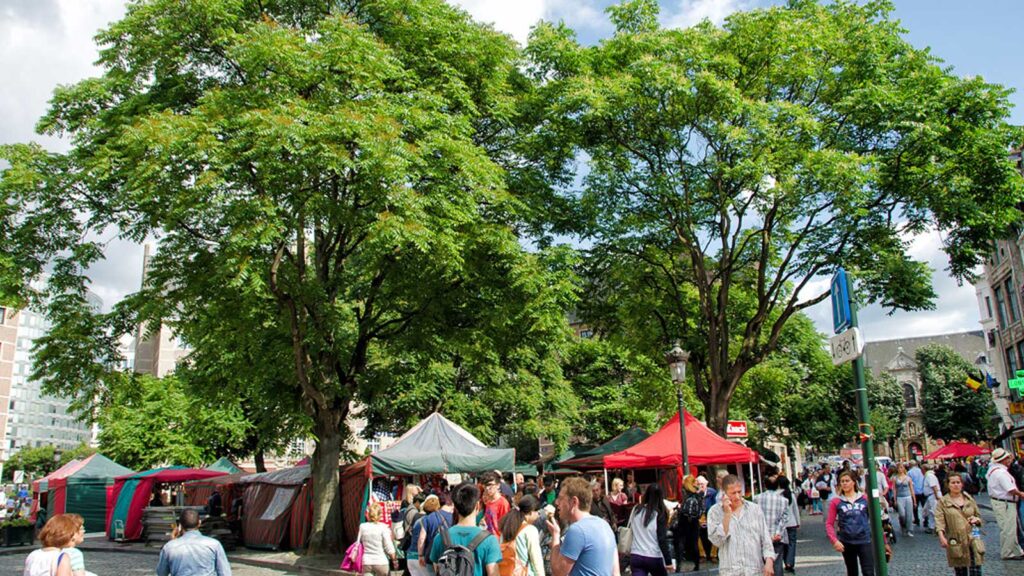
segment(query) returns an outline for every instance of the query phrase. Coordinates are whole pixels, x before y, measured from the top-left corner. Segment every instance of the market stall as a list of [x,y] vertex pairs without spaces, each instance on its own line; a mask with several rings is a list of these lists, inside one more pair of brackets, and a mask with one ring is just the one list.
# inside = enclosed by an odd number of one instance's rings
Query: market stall
[[359,524],[371,499],[371,481],[375,478],[393,476],[415,477],[419,475],[459,473],[476,473],[486,471],[514,472],[515,468],[515,449],[489,448],[464,429],[437,413],[433,413],[421,421],[397,440],[395,444],[345,468],[341,477],[342,509],[345,538],[350,542],[357,536]]

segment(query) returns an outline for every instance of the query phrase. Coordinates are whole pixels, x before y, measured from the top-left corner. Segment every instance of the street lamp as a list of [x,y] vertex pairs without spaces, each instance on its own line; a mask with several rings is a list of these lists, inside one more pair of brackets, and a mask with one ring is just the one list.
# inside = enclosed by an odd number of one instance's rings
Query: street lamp
[[684,476],[689,473],[688,456],[684,411],[683,386],[686,374],[686,367],[690,354],[681,348],[678,341],[665,357],[669,367],[672,380],[676,385],[678,408],[683,472]]
[[55,448],[53,457],[54,467],[53,469],[56,470],[59,468],[62,454],[60,448]]

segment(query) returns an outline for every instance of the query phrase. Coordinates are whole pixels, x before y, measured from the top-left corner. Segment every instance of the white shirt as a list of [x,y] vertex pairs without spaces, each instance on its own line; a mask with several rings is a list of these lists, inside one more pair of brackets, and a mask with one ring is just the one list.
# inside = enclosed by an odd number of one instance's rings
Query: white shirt
[[932,498],[940,498],[941,496],[940,483],[934,471],[929,471],[925,474],[924,482],[925,496]]
[[366,522],[359,525],[358,541],[362,542],[364,548],[363,559],[363,565],[388,565],[390,557],[395,555],[395,549],[392,539],[391,531],[386,524],[378,522]]
[[658,539],[657,531],[659,514],[652,515],[647,523],[643,523],[646,513],[645,509],[641,506],[636,506],[631,516],[630,526],[633,538],[630,554],[651,558],[663,558]]
[[732,513],[728,534],[725,533],[723,525],[724,513],[721,503],[713,505],[707,516],[709,540],[719,548],[719,576],[763,576],[766,559],[774,560],[775,554],[771,536],[763,513],[759,506],[752,502],[746,502],[739,510]]
[[1017,501],[1016,496],[1012,494],[1012,491],[1017,489],[1014,478],[1009,472],[1006,466],[1000,463],[992,463],[987,473],[988,491],[990,497],[999,499]]

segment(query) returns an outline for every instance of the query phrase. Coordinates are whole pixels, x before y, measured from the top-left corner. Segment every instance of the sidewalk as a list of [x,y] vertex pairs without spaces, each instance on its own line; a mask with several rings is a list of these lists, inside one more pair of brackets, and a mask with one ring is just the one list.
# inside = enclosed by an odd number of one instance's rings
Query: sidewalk
[[[283,572],[313,576],[355,576],[338,568],[342,554],[309,556],[297,554],[291,551],[268,551],[254,550],[240,547],[227,553],[230,562],[276,570]],[[103,533],[87,534],[85,541],[77,547],[85,551],[110,552],[153,556],[152,562],[154,566],[161,547],[156,545],[148,546],[140,542],[125,543],[109,541]],[[37,546],[0,547],[0,555],[26,555],[35,550]]]

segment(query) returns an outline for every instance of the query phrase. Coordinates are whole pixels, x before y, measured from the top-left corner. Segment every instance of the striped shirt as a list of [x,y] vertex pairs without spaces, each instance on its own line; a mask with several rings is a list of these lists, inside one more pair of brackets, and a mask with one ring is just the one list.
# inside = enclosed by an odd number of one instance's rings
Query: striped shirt
[[772,540],[763,512],[757,504],[746,501],[741,508],[733,511],[727,535],[723,525],[724,513],[721,503],[715,504],[707,513],[708,535],[711,542],[719,548],[719,576],[763,576],[766,560],[774,560],[775,556]]
[[790,504],[785,498],[780,491],[770,490],[757,495],[754,500],[761,508],[765,517],[765,521],[772,536],[782,536],[781,543],[788,543],[788,534],[785,528],[789,519],[789,512]]

